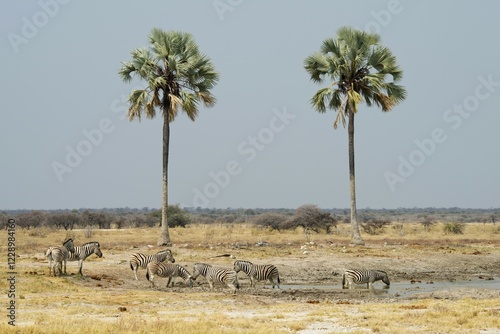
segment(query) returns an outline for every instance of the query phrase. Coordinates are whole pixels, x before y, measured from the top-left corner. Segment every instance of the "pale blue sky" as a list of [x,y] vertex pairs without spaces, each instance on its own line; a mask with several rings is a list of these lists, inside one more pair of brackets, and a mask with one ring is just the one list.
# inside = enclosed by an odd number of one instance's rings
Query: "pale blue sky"
[[326,37],[334,37],[338,28],[345,25],[380,33],[383,43],[393,51],[404,71],[402,83],[408,90],[408,99],[389,113],[363,106],[355,122],[358,208],[436,207],[462,207],[481,208],[500,207],[499,149],[500,135],[500,40],[499,1],[413,1],[409,0],[357,1],[287,1],[253,0],[183,1],[95,1],[42,0],[4,3],[0,19],[0,58],[4,66],[0,89],[3,119],[0,126],[0,151],[2,155],[0,209],[37,209],[126,207],[161,207],[161,119],[130,122],[123,117],[128,93],[139,83],[123,84],[117,74],[122,62],[129,59],[132,48],[146,46],[151,28],[192,32],[202,52],[210,57],[222,77],[214,92],[219,102],[213,108],[200,110],[199,118],[193,123],[182,114],[172,125],[169,183],[169,201],[185,206],[263,208],[279,207],[294,208],[304,204],[315,204],[323,208],[349,207],[347,132],[344,128],[333,129],[334,112],[320,114],[312,110],[308,101],[321,86],[313,84],[303,68],[303,59],[318,49]]

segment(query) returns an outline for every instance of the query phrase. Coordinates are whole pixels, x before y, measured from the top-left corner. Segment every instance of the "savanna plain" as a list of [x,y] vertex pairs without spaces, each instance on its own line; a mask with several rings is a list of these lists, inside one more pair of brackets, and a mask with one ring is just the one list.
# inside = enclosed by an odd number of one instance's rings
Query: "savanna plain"
[[[68,231],[44,228],[20,229],[16,232],[16,327],[8,325],[7,310],[8,299],[6,292],[1,295],[3,318],[0,333],[98,333],[300,333],[304,334],[345,333],[500,333],[500,291],[497,286],[467,283],[500,281],[500,228],[497,224],[467,223],[462,235],[446,234],[439,223],[428,229],[417,223],[385,226],[383,232],[377,235],[363,235],[366,246],[349,247],[349,225],[339,225],[333,234],[319,233],[305,234],[303,230],[273,231],[242,223],[238,224],[194,224],[170,229],[172,251],[176,261],[192,272],[194,263],[201,262],[231,268],[235,259],[245,259],[257,264],[275,264],[280,271],[281,289],[274,289],[266,282],[258,282],[256,288],[250,288],[250,282],[243,272],[238,273],[240,288],[235,295],[222,285],[216,285],[215,291],[210,291],[203,277],[199,276],[191,289],[178,277],[173,288],[167,288],[165,278],[156,278],[156,289],[151,289],[144,269],[139,269],[139,281],[135,280],[129,265],[129,255],[136,252],[152,254],[164,248],[155,247],[159,228],[142,228],[95,230],[90,233],[84,229]],[[100,241],[103,258],[92,255],[83,263],[83,276],[78,275],[78,262],[68,262],[66,276],[50,277],[45,251],[49,246],[60,245],[66,237],[73,237],[76,246],[91,241]],[[340,272],[350,267],[386,270],[392,284],[388,288],[381,282],[376,282],[372,290],[362,287],[350,290],[342,289]],[[8,281],[1,279],[1,291],[8,291]],[[2,260],[2,272],[7,272],[7,262]],[[2,244],[1,251],[7,255],[7,247]]]

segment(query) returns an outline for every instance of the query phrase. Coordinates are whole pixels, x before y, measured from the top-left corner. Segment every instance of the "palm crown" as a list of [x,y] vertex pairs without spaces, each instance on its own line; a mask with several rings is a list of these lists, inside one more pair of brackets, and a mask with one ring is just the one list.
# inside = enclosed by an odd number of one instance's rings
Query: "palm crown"
[[138,48],[131,52],[132,60],[124,63],[119,73],[123,81],[130,82],[134,75],[148,82],[148,86],[144,89],[135,90],[131,92],[129,99],[130,106],[128,115],[130,120],[136,118],[140,120],[143,114],[148,118],[154,118],[156,114],[156,107],[160,107],[164,115],[170,123],[174,120],[180,108],[185,111],[190,119],[194,120],[198,113],[198,107],[200,102],[209,107],[214,105],[217,99],[209,92],[218,82],[219,76],[209,58],[199,52],[198,48],[191,34],[177,31],[164,31],[160,29],[153,29],[149,36],[150,48]]
[[396,58],[388,48],[378,44],[380,37],[376,34],[371,34],[347,27],[343,27],[338,32],[337,39],[329,38],[324,41],[319,51],[307,57],[304,62],[304,67],[310,75],[312,82],[321,83],[328,78],[333,81],[330,85],[317,91],[310,102],[317,111],[323,113],[328,109],[334,109],[338,110],[334,124],[336,128],[340,120],[345,126],[345,118],[349,115],[348,111],[356,113],[360,102],[365,101],[368,106],[375,104],[385,111],[389,111],[397,104],[406,98],[406,90],[396,83],[402,78],[402,71],[396,63]]

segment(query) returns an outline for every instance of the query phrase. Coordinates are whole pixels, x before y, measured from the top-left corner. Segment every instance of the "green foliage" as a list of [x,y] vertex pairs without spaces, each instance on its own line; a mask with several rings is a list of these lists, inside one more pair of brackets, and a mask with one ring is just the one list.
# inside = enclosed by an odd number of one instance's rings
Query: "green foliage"
[[446,223],[443,227],[445,234],[463,234],[463,232],[465,228],[465,223],[453,222],[451,223]]
[[337,110],[337,116],[334,125],[335,128],[340,120],[345,126],[345,120],[350,112],[357,113],[359,103],[364,102],[369,106],[376,105],[384,111],[389,111],[397,104],[403,101],[406,97],[406,91],[404,87],[397,84],[402,77],[402,71],[390,49],[379,44],[380,36],[347,27],[343,27],[338,30],[336,38],[327,38],[323,43],[319,51],[307,57],[304,62],[304,68],[310,75],[311,80],[316,83],[330,82],[327,87],[322,88],[315,93],[310,102],[316,111],[323,113],[328,109]]
[[[179,204],[174,205],[169,205],[167,209],[167,219],[169,227],[184,227],[192,222],[189,213],[182,209]],[[162,211],[158,210],[151,213],[150,212],[150,216],[154,217],[161,221]]]

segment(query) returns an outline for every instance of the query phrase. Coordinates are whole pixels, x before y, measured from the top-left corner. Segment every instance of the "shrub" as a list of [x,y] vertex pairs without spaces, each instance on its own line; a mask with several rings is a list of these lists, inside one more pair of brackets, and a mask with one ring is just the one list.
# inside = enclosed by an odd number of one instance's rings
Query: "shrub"
[[288,218],[288,216],[282,214],[274,213],[265,213],[255,216],[252,220],[253,224],[259,227],[268,228],[272,230],[278,230],[278,231],[282,229],[283,225]]
[[361,224],[361,226],[365,232],[371,235],[381,234],[383,227],[390,224],[390,220],[378,219],[366,219],[365,222]]
[[464,223],[454,222],[452,223],[446,223],[443,227],[445,234],[450,234],[448,233],[455,234],[463,234],[463,231],[465,227],[465,225]]
[[303,205],[297,209],[292,217],[285,222],[284,221],[283,228],[286,229],[296,229],[297,227],[301,227],[308,231],[313,231],[317,233],[323,228],[327,233],[331,233],[331,228],[337,226],[337,219],[329,213],[321,210],[315,205]]
[[[169,227],[184,227],[192,222],[189,213],[182,209],[179,204],[174,205],[169,205],[167,208],[167,219]],[[162,210],[157,210],[149,215],[158,219],[161,225]]]
[[427,216],[423,218],[425,219],[420,223],[423,225],[425,231],[430,231],[430,229],[435,223],[434,219],[430,217]]

